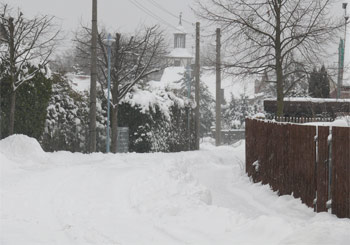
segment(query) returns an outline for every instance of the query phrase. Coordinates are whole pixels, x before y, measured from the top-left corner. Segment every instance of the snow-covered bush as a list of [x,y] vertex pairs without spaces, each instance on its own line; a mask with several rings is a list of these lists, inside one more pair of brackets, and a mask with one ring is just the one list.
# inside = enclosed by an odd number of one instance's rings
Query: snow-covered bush
[[[47,76],[48,72],[44,69],[35,73],[33,77],[16,89],[14,118],[15,122],[14,127],[14,133],[19,134],[23,134],[39,139],[44,129],[46,114],[46,108],[50,99],[52,83],[51,79]],[[8,69],[7,63],[5,61],[0,64],[0,75],[1,73],[0,81],[1,85],[0,93],[1,123],[0,127],[1,133],[1,139],[9,135],[9,122],[12,87],[8,73],[2,73],[2,71]],[[22,73],[31,73],[37,68],[28,63],[23,67]]]
[[[174,90],[152,83],[136,85],[125,97],[119,105],[119,114],[118,127],[129,127],[129,151],[134,152],[162,152],[187,150],[188,141],[187,116],[186,110],[190,107],[189,102]],[[89,98],[88,94],[74,91],[70,85],[69,78],[55,73],[53,81],[53,91],[47,111],[47,115],[45,131],[41,139],[41,143],[45,151],[53,151],[62,150],[87,152],[88,134],[88,130]],[[105,153],[106,145],[106,124],[107,112],[106,114],[107,102],[103,92],[99,91],[97,98],[97,150]],[[191,131],[194,127],[191,123]]]
[[223,127],[227,129],[237,129],[244,128],[245,117],[252,116],[257,113],[257,109],[259,101],[257,100],[248,99],[247,96],[243,95],[238,99],[234,98],[232,94],[231,97],[230,101],[227,106],[224,107],[223,112]]
[[[41,143],[44,150],[51,151],[65,150],[75,152],[87,152],[88,132],[88,117],[89,111],[88,98],[87,94],[80,93],[73,90],[70,85],[69,81],[66,77],[56,73],[53,77],[53,89],[51,98],[47,110],[47,114],[45,126],[45,131],[41,138]],[[97,113],[97,130],[102,140],[98,137],[98,145],[99,149],[102,148],[101,143],[105,141],[104,124],[104,116],[102,115],[103,111],[100,109]]]
[[[134,87],[131,91],[123,100],[119,107],[119,126],[125,126],[129,127],[130,141],[129,150],[137,152],[170,152],[187,150],[189,134],[187,127],[187,111],[190,106],[189,101],[176,91],[160,85],[156,83],[150,83],[146,85],[141,84]],[[193,124],[190,129],[193,131]]]

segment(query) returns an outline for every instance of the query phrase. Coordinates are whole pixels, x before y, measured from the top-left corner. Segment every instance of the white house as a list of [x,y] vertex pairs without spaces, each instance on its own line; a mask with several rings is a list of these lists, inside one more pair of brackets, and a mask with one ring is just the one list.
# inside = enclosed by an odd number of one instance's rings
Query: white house
[[166,56],[168,62],[168,66],[185,67],[192,64],[193,59],[193,55],[190,53],[186,47],[186,37],[187,33],[185,29],[182,24],[182,16],[180,13],[180,17],[179,24],[176,29],[174,33],[174,47],[172,51]]

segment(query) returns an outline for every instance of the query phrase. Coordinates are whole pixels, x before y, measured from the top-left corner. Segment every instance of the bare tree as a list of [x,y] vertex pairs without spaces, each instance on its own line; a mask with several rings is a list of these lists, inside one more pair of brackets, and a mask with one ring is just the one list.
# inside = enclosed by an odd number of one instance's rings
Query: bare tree
[[[159,59],[164,56],[165,52],[164,40],[163,35],[158,26],[143,29],[133,36],[116,33],[114,39],[112,46],[111,59],[111,83],[112,127],[112,140],[111,151],[117,153],[117,138],[118,116],[118,109],[120,101],[129,93],[136,84],[146,80],[150,75],[159,71],[162,69],[162,63]],[[103,91],[107,91],[107,68],[108,64],[107,49],[105,41],[107,36],[105,30],[98,34],[98,81],[101,86]],[[87,41],[86,36],[89,36],[90,29],[84,27],[84,32],[88,34],[76,38],[78,48],[82,57],[87,54]]]
[[16,97],[16,91],[21,85],[30,80],[38,73],[47,69],[48,60],[53,51],[55,42],[58,35],[59,31],[52,31],[56,29],[53,24],[54,18],[46,15],[27,20],[19,9],[15,14],[8,7],[8,5],[2,5],[0,11],[2,32],[7,36],[1,40],[4,48],[0,51],[1,59],[3,64],[6,68],[3,75],[7,76],[12,89],[10,97],[10,109],[8,131],[11,136],[14,132],[14,125]]
[[285,83],[294,72],[300,73],[303,69],[296,71],[291,67],[298,67],[302,64],[310,64],[320,60],[321,55],[326,54],[325,45],[334,38],[337,31],[341,25],[339,20],[334,20],[329,12],[331,0],[216,0],[208,0],[207,5],[197,0],[197,8],[196,13],[202,18],[213,24],[221,26],[226,44],[232,52],[230,58],[226,60],[225,66],[234,69],[236,74],[263,74],[267,72],[272,72],[275,79],[269,82],[276,82],[277,102],[277,115],[283,115],[283,97],[290,89],[290,85],[298,81],[290,82],[287,87]]

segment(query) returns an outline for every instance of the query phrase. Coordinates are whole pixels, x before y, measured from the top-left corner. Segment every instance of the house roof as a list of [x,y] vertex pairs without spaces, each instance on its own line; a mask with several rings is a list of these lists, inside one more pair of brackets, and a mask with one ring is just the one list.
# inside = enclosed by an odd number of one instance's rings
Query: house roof
[[169,53],[168,57],[175,58],[194,58],[192,54],[185,48],[176,48],[174,49]]
[[175,32],[173,33],[176,34],[187,34],[186,30],[182,24],[179,24],[176,28]]

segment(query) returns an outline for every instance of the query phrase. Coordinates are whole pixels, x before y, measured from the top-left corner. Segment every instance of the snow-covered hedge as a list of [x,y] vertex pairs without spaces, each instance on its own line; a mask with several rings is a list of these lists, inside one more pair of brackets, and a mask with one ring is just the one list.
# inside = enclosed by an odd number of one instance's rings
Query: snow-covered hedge
[[[188,136],[186,108],[193,107],[190,101],[175,90],[171,89],[156,82],[150,82],[150,83],[137,85],[132,89],[120,103],[118,114],[118,126],[129,127],[129,151],[136,152],[180,151],[188,149],[187,142]],[[72,87],[68,77],[59,75],[55,75],[55,81],[53,85],[53,93],[47,111],[47,115],[45,131],[41,141],[43,148],[47,151],[67,150],[74,151],[87,152],[88,132],[88,116],[89,110],[88,105],[89,97],[87,92],[83,92],[75,91]],[[97,147],[98,151],[105,151],[106,137],[106,119],[107,115],[106,110],[106,100],[102,93],[99,93],[97,104]]]

